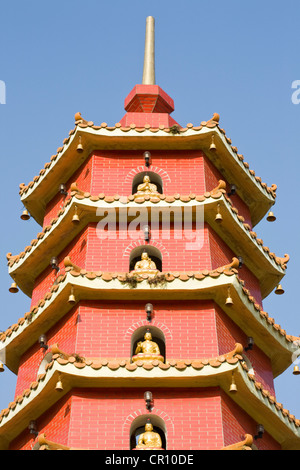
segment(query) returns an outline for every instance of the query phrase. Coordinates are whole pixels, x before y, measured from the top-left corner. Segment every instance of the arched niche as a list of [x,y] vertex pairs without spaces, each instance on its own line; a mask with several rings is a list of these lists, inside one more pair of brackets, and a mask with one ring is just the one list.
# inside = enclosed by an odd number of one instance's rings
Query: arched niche
[[130,254],[129,261],[129,271],[135,270],[134,269],[136,262],[140,261],[141,260],[141,256],[143,252],[147,252],[152,261],[156,264],[156,268],[160,271],[162,271],[162,255],[160,251],[155,247],[151,245],[140,245],[132,250]]
[[149,176],[150,180],[151,183],[156,185],[157,187],[157,192],[161,194],[163,194],[163,181],[159,174],[156,173],[151,171],[144,171],[135,175],[132,182],[132,194],[136,194],[138,185],[143,183],[143,179],[145,175]]
[[159,434],[161,438],[162,444],[162,449],[167,449],[167,433],[166,426],[164,420],[160,417],[151,413],[150,417],[148,413],[144,415],[139,415],[132,423],[130,429],[130,450],[135,449],[138,443],[138,439],[141,434],[145,432],[145,427],[146,423],[150,421],[153,427],[153,431]]
[[164,363],[166,359],[166,343],[165,336],[162,330],[152,325],[145,325],[135,330],[131,338],[131,352],[130,357],[134,356],[138,341],[144,341],[144,336],[147,331],[151,332],[153,342],[157,343],[160,350],[160,355],[164,357]]

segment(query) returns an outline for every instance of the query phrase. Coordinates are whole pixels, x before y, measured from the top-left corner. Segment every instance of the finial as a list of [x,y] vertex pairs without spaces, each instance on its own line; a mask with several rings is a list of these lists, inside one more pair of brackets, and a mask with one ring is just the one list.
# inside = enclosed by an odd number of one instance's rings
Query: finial
[[146,19],[146,26],[145,45],[144,62],[143,75],[143,79],[142,84],[149,85],[155,85],[155,18],[149,15]]

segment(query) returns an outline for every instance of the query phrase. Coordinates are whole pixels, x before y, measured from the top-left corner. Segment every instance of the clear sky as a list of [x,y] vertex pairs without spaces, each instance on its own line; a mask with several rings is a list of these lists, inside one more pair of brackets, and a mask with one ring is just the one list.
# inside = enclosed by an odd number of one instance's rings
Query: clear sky
[[[258,176],[270,186],[274,183],[278,185],[276,204],[273,209],[278,219],[274,223],[260,222],[255,231],[278,257],[288,253],[291,257],[283,284],[286,294],[277,297],[273,292],[264,302],[264,308],[289,334],[300,335],[299,289],[299,139],[300,105],[292,102],[292,83],[300,79],[299,60],[299,1],[253,0],[249,2],[234,0],[208,2],[199,0],[184,2],[177,0],[88,1],[65,0],[46,2],[35,0],[11,0],[1,4],[0,51],[0,103],[3,102],[3,82],[6,89],[5,104],[0,104],[0,148],[2,171],[1,185],[2,203],[1,209],[0,278],[1,299],[0,330],[5,330],[28,311],[31,301],[21,292],[14,296],[7,291],[11,283],[6,264],[6,253],[19,254],[41,230],[32,218],[29,222],[20,221],[22,206],[19,197],[19,184],[29,182],[50,159],[74,125],[74,114],[79,111],[83,117],[98,125],[105,121],[112,126],[124,116],[124,99],[134,86],[142,81],[145,26],[146,16],[153,15],[156,22],[156,81],[175,101],[174,119],[184,126],[188,123],[198,125],[216,112],[220,113],[220,125]],[[292,375],[293,365],[275,381],[277,400],[300,419],[300,377]],[[0,377],[0,410],[14,399],[15,376],[7,370]]]

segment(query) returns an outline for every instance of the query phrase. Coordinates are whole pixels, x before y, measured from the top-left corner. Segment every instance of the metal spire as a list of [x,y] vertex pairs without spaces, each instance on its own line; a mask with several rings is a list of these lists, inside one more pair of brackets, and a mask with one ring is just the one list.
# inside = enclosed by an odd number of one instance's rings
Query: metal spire
[[146,17],[146,26],[145,45],[144,62],[143,75],[143,79],[142,84],[151,85],[155,85],[155,19],[151,16]]

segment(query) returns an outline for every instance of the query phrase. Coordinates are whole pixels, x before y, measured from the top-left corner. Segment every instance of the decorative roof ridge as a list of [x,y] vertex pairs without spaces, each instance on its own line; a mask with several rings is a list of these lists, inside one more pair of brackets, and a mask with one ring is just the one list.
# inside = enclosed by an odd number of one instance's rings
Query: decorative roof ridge
[[253,436],[249,434],[245,434],[245,439],[242,441],[227,446],[222,448],[221,450],[252,450],[251,445],[252,447],[253,441]]
[[120,200],[125,204],[132,201],[141,204],[147,201],[155,203],[159,202],[159,199],[164,200],[169,204],[179,200],[185,203],[195,200],[198,202],[203,202],[209,198],[219,199],[223,195],[231,210],[241,224],[249,233],[252,239],[256,241],[257,245],[261,246],[265,253],[285,270],[287,266],[286,266],[290,258],[288,254],[285,254],[284,257],[277,257],[267,246],[263,246],[263,239],[257,238],[257,234],[248,223],[245,223],[244,217],[238,213],[238,209],[233,204],[231,200],[226,193],[226,182],[223,180],[219,180],[218,186],[210,191],[206,191],[203,195],[196,195],[192,193],[185,195],[176,194],[173,196],[167,196],[163,194],[152,197],[148,195],[136,198],[132,195],[128,196],[126,201],[126,197],[121,197],[118,195],[110,196],[106,196],[103,194],[99,194],[98,196],[92,195],[79,189],[76,182],[71,185],[71,194],[80,200],[88,198],[94,202],[101,200],[101,199],[108,203]]
[[[84,277],[90,280],[101,278],[107,282],[117,278],[122,283],[130,282],[130,273],[126,272],[123,273],[117,272],[88,271],[74,264],[68,256],[64,258],[65,272],[66,273],[58,275],[53,286],[49,290],[37,303],[37,304],[31,307],[29,312],[25,313],[24,317],[20,318],[17,323],[13,324],[5,331],[0,333],[0,341],[4,341],[6,337],[11,335],[15,331],[26,321],[31,321],[33,316],[44,306],[46,301],[49,301],[54,293],[59,289],[60,285],[66,280],[67,274],[69,274],[74,277]],[[231,269],[228,267],[234,264],[226,265],[228,269],[218,268],[212,271],[207,269],[196,273],[186,272],[182,273],[178,272],[159,273],[164,275],[164,281],[171,282],[176,278],[178,278],[183,281],[193,278],[201,280],[208,276],[215,278],[220,276],[223,273],[229,276],[238,273],[237,269]],[[153,279],[153,276],[149,276],[145,274],[142,274],[138,276],[131,276],[137,279],[137,282],[141,282],[148,279]],[[233,258],[235,267],[239,262],[237,258]]]
[[108,203],[120,200],[124,204],[134,201],[140,203],[148,200],[155,203],[159,202],[160,200],[164,200],[168,203],[171,203],[179,199],[183,202],[187,202],[194,199],[200,202],[210,197],[216,199],[220,198],[225,191],[224,186],[227,187],[224,181],[220,180],[219,185],[209,192],[206,192],[205,195],[197,196],[191,193],[190,195],[186,196],[176,194],[173,196],[168,196],[161,194],[159,199],[157,195],[153,198],[137,198],[135,199],[133,195],[123,197],[118,195],[111,196],[107,196],[101,193],[97,196],[93,195],[89,192],[85,192],[78,188],[77,182],[72,183],[70,188],[71,190],[69,197],[68,196],[59,210],[56,217],[51,220],[48,225],[44,226],[42,231],[37,234],[37,238],[32,240],[30,245],[25,247],[25,249],[18,255],[13,255],[9,251],[6,256],[8,262],[8,266],[12,267],[19,259],[24,257],[26,253],[30,252],[33,246],[37,245],[39,241],[43,239],[46,233],[50,231],[53,225],[55,225],[63,215],[66,209],[71,203],[74,197],[79,200],[90,199],[93,203],[102,200]]
[[[217,278],[222,274],[229,276],[235,275],[237,280],[241,286],[243,292],[248,300],[259,313],[261,317],[267,321],[278,332],[285,337],[288,342],[292,342],[298,340],[299,338],[291,335],[287,335],[286,331],[278,324],[276,324],[274,318],[270,317],[267,312],[264,311],[262,307],[248,289],[244,285],[244,281],[238,277],[238,272],[239,260],[234,257],[231,263],[222,267],[217,268],[213,270],[204,270],[197,272],[162,272],[157,275],[159,285],[165,282],[171,282],[178,279],[184,282],[191,278],[200,281],[206,277]],[[155,278],[153,275],[132,273],[121,273],[99,272],[89,272],[72,263],[70,257],[66,257],[64,262],[66,267],[65,271],[74,277],[83,276],[90,280],[93,280],[100,277],[107,282],[111,281],[117,278],[120,282],[128,283],[132,286],[132,280],[137,283],[147,280],[150,284],[155,285]]]
[[179,200],[184,203],[187,203],[194,200],[198,202],[203,202],[210,198],[219,199],[223,196],[229,207],[242,227],[246,230],[259,247],[279,266],[285,271],[290,258],[288,254],[285,254],[284,257],[279,257],[274,253],[270,251],[269,247],[263,245],[263,240],[257,237],[257,233],[253,231],[251,226],[245,222],[244,216],[238,214],[238,209],[234,207],[232,202],[226,194],[226,182],[220,179],[218,186],[210,191],[206,191],[203,195],[196,195],[192,193],[185,195],[175,194],[172,196],[167,196],[164,194],[152,196],[146,195],[134,199],[134,195],[126,196],[121,196],[117,195],[111,196],[107,196],[101,193],[96,196],[82,190],[77,186],[77,182],[71,183],[69,198],[68,196],[63,205],[59,210],[56,217],[51,220],[48,225],[45,226],[42,231],[37,234],[37,238],[32,240],[30,245],[26,247],[19,255],[13,255],[10,251],[6,256],[8,262],[8,266],[11,267],[33,249],[31,248],[38,244],[51,229],[57,223],[73,200],[74,196],[78,200],[88,199],[92,202],[97,202],[101,200],[109,204],[119,200],[124,205],[128,203],[133,202],[140,204],[147,202],[156,204],[161,201],[171,204]]
[[234,257],[231,263],[212,270],[207,269],[197,272],[161,272],[156,276],[144,274],[131,274],[127,272],[122,273],[116,272],[88,271],[74,264],[69,256],[64,259],[65,273],[58,275],[54,284],[46,294],[35,305],[31,307],[29,312],[25,313],[19,320],[4,331],[0,333],[0,342],[3,342],[21,327],[26,321],[31,322],[33,318],[38,312],[40,308],[43,308],[46,302],[51,300],[53,294],[58,291],[60,286],[66,279],[68,274],[75,278],[82,277],[92,281],[98,278],[108,282],[117,279],[120,283],[128,284],[132,287],[144,281],[155,287],[156,284],[160,286],[167,282],[170,283],[177,279],[183,282],[193,279],[200,281],[208,277],[216,279],[222,275],[230,276],[234,276],[241,287],[243,293],[254,308],[266,322],[289,343],[300,340],[300,337],[287,334],[285,330],[270,317],[263,309],[248,289],[244,287],[244,281],[238,277],[238,268],[239,260]]
[[147,124],[143,127],[139,127],[133,124],[124,128],[120,123],[116,123],[115,126],[109,126],[104,122],[99,126],[95,126],[93,121],[88,121],[82,117],[80,112],[75,114],[75,128],[69,131],[69,136],[63,140],[63,145],[58,148],[56,154],[52,155],[49,162],[45,163],[44,168],[40,170],[39,175],[35,176],[32,181],[27,184],[23,183],[19,184],[19,193],[21,197],[24,194],[38,182],[41,176],[55,164],[55,162],[64,151],[66,147],[69,143],[71,138],[76,132],[77,128],[83,129],[90,128],[97,131],[104,129],[110,132],[112,132],[117,129],[125,133],[132,131],[139,133],[147,131],[154,133],[162,131],[168,134],[177,135],[182,135],[186,132],[191,130],[198,132],[205,128],[212,129],[217,128],[221,134],[223,134],[226,142],[229,146],[231,152],[236,155],[237,159],[241,162],[250,175],[260,184],[261,188],[269,194],[275,199],[276,195],[277,185],[273,183],[270,187],[265,183],[263,183],[260,177],[255,176],[255,171],[249,169],[249,164],[244,161],[243,155],[238,153],[238,148],[232,145],[232,140],[226,136],[225,130],[219,127],[219,121],[220,117],[218,113],[214,113],[212,118],[207,121],[202,121],[200,126],[195,126],[191,123],[188,123],[185,128],[175,125],[170,128],[167,128],[163,125],[153,128]]
[[[37,437],[37,441],[39,445],[39,450],[68,450],[72,451],[73,450],[80,450],[77,448],[72,448],[61,444],[56,442],[51,441],[47,438],[44,432]],[[222,448],[220,449],[225,451],[230,450],[252,450],[251,445],[252,447],[253,441],[253,436],[249,434],[245,434],[245,438],[244,440]]]
[[53,352],[52,360],[46,365],[44,373],[38,375],[37,380],[33,381],[23,392],[16,397],[14,401],[9,403],[7,408],[0,411],[0,425],[3,418],[7,416],[11,410],[14,410],[18,405],[22,403],[25,397],[28,398],[33,390],[37,389],[40,383],[44,381],[48,372],[53,366],[56,361],[61,367],[71,363],[77,369],[82,369],[88,366],[95,370],[99,370],[106,367],[111,370],[116,370],[124,366],[128,371],[132,372],[141,367],[147,371],[151,370],[155,367],[158,367],[162,370],[167,370],[172,367],[178,370],[183,370],[190,366],[196,370],[201,370],[203,367],[208,366],[215,368],[226,362],[233,366],[244,359],[241,355],[243,348],[242,344],[236,343],[235,348],[227,354],[221,355],[211,359],[193,360],[172,360],[166,363],[162,363],[156,360],[147,363],[143,361],[138,361],[135,363],[131,363],[130,359],[112,360],[100,358],[96,361],[73,354],[69,354],[64,352],[59,349],[57,344],[53,345]]
[[47,439],[45,433],[42,433],[41,435],[40,433],[37,439],[39,446],[40,446],[38,450],[65,450],[63,451],[70,450],[76,450],[67,446],[53,442]]
[[[74,354],[69,354],[62,351],[57,351],[57,345],[55,345],[53,352],[52,360],[57,362],[61,365],[65,365],[69,363],[73,364],[80,369],[86,366],[89,366],[97,370],[103,367],[107,367],[112,370],[116,370],[121,367],[124,367],[128,370],[132,371],[140,367],[150,370],[155,367],[159,367],[164,370],[174,367],[179,370],[183,370],[190,366],[195,369],[199,370],[208,365],[215,368],[226,362],[230,364],[236,364],[238,360],[242,360],[243,347],[241,343],[236,343],[233,350],[224,354],[210,358],[200,359],[171,359],[163,363],[158,360],[148,361],[139,360],[133,363],[132,363],[130,358],[123,358],[119,359],[115,358],[87,358]],[[52,361],[46,366],[46,371],[53,366]]]
[[[40,446],[38,450],[71,450],[69,451],[76,450],[81,450],[77,448],[72,448],[61,444],[56,442],[51,441],[47,438],[45,433],[43,433],[38,436],[37,440],[39,445]],[[245,434],[245,438],[244,441],[238,442],[234,444],[224,447],[220,450],[252,450],[251,445],[252,447],[253,441],[253,436],[249,434]]]
[[[115,371],[120,368],[124,368],[128,371],[133,373],[140,368],[150,371],[157,367],[162,371],[166,371],[172,368],[182,371],[190,367],[197,371],[207,367],[216,369],[226,362],[231,366],[238,366],[239,364],[246,373],[247,378],[254,383],[255,388],[263,400],[267,399],[272,408],[272,412],[281,412],[282,417],[286,418],[298,428],[300,427],[300,420],[295,418],[288,410],[284,408],[268,390],[264,389],[261,383],[257,381],[254,375],[250,374],[242,354],[243,346],[237,342],[234,350],[226,354],[220,355],[211,359],[189,360],[175,360],[165,363],[155,360],[151,362],[139,361],[135,363],[131,363],[124,359],[119,361],[115,360],[107,361],[109,360],[99,358],[98,362],[80,357],[80,361],[76,356],[63,353],[67,359],[61,357],[61,354],[54,354],[50,363],[46,365],[45,372],[39,375],[36,380],[29,385],[23,392],[16,397],[14,401],[10,402],[7,407],[0,412],[0,426],[3,419],[7,417],[11,411],[15,410],[17,406],[22,404],[23,400],[30,397],[32,391],[36,390],[45,379],[48,373],[56,363],[63,367],[69,364],[79,370],[89,367],[96,371],[105,368]],[[64,371],[59,368],[60,377],[63,378]]]

